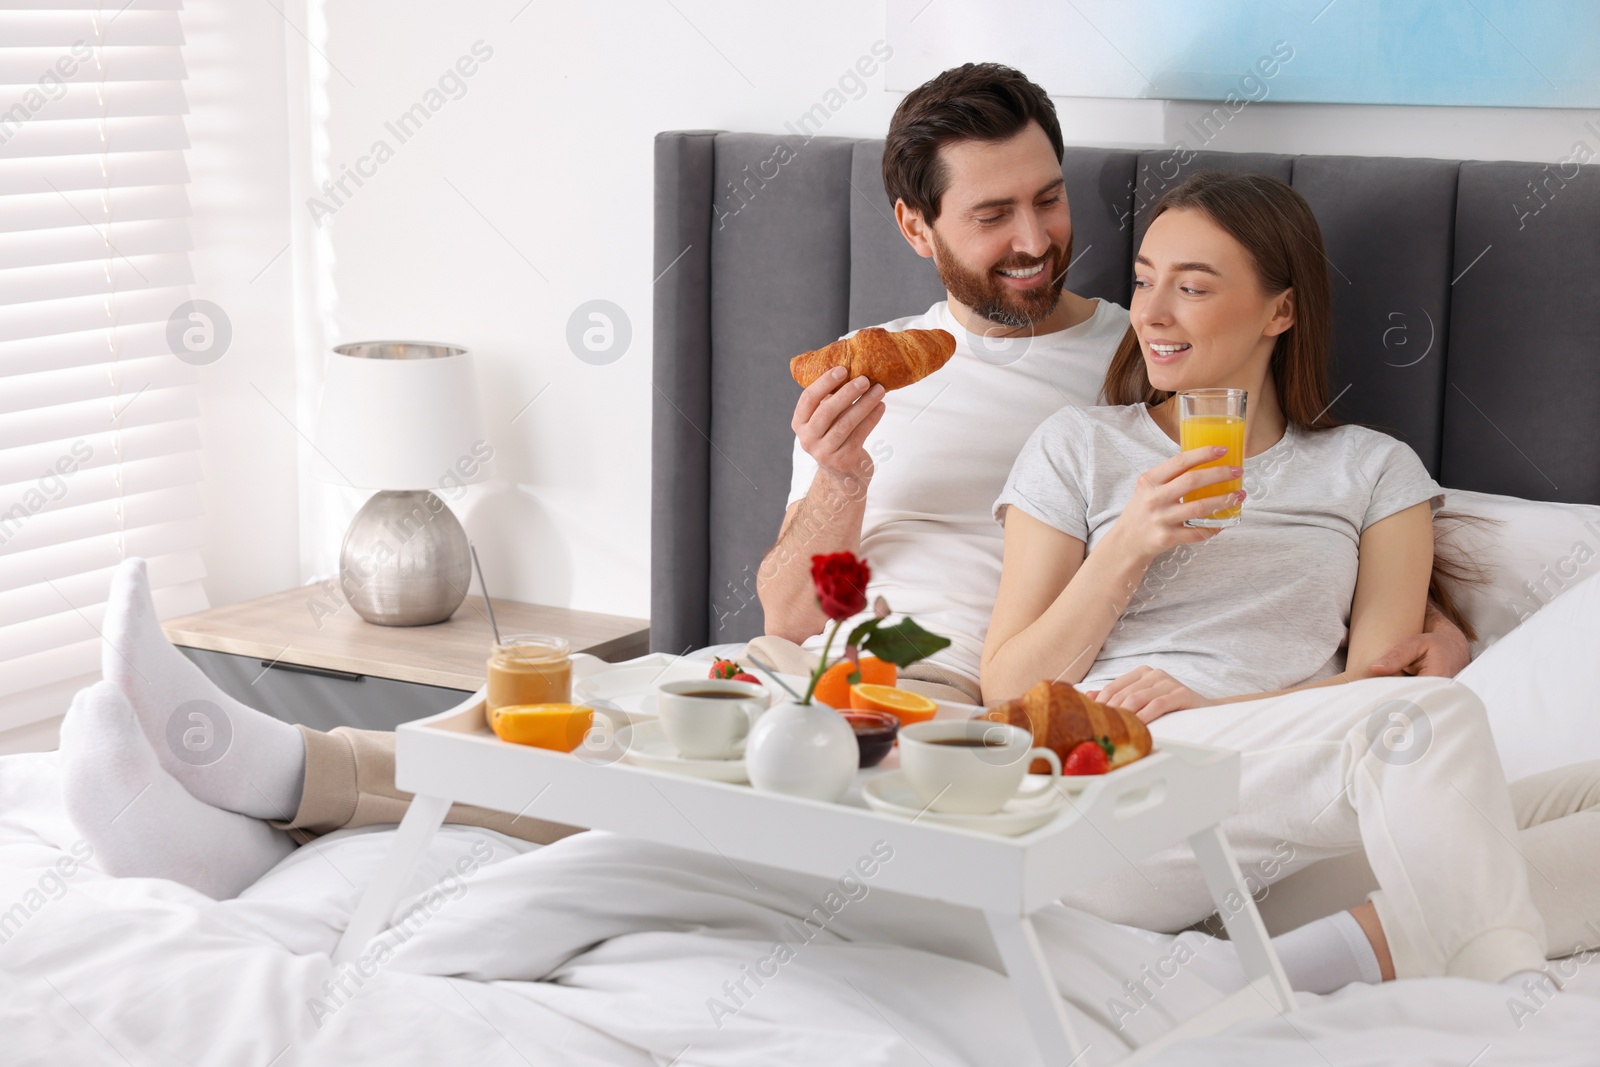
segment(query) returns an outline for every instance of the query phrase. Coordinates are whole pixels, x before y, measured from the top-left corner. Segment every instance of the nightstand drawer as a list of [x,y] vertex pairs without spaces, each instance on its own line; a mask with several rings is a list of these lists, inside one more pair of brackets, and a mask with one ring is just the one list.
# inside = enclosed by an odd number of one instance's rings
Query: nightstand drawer
[[322,731],[340,726],[389,731],[400,723],[438,713],[460,703],[471,691],[394,680],[279,662],[271,666],[257,658],[178,646],[212,681],[237,700],[289,723],[300,723]]

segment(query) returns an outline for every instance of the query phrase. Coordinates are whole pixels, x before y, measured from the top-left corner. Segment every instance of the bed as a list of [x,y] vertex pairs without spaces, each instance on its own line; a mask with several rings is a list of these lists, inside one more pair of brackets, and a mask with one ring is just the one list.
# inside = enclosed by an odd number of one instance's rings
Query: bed
[[[871,893],[846,912],[753,995],[736,1001],[728,991],[803,916],[820,889],[741,865],[761,886],[745,885],[717,860],[586,833],[542,849],[473,827],[443,828],[370,966],[335,969],[328,955],[393,837],[387,828],[339,831],[296,851],[237,899],[218,902],[169,880],[109,877],[99,872],[59,806],[53,752],[0,758],[0,1063],[20,1065],[466,1063],[488,1066],[553,1063],[630,1067],[848,1064],[1024,1067],[1038,1064],[1029,1033],[975,921],[906,908],[906,898]],[[1569,992],[1540,1002],[1498,986],[1445,979],[1350,987],[1329,998],[1306,997],[1294,1016],[1236,1025],[1216,1036],[1179,1042],[1151,1063],[1344,1067],[1399,1063],[1588,1065],[1600,1034],[1600,969],[1575,956]],[[1186,933],[1187,956],[1172,938],[1116,926],[1061,908],[1040,915],[1040,937],[1091,1063],[1105,1064],[1221,999],[1202,963],[1227,945]]]
[[[54,753],[0,757],[0,1059],[9,1064],[573,1063],[578,1064],[1036,1064],[1029,1037],[984,941],[956,918],[908,914],[904,899],[876,895],[731,1013],[712,1010],[815,890],[770,871],[756,892],[713,862],[590,833],[541,849],[482,830],[448,827],[437,836],[385,942],[393,951],[369,973],[333,969],[328,956],[393,835],[384,827],[339,832],[301,848],[236,900],[217,902],[169,881],[105,877],[62,812]],[[1600,441],[1559,427],[1589,424],[1600,387],[1597,310],[1585,287],[1600,271],[1600,179],[1591,167],[1569,178],[1531,164],[1201,154],[1194,164],[1262,170],[1293,180],[1319,211],[1336,271],[1339,416],[1387,427],[1414,445],[1434,473],[1453,488],[1566,503],[1519,505],[1517,525],[1554,543],[1599,516]],[[789,474],[787,357],[857,327],[923,309],[941,296],[935,276],[893,233],[877,176],[881,142],[814,137],[765,180],[777,136],[700,131],[661,134],[657,142],[653,587],[654,647],[676,653],[761,632],[753,575],[780,517]],[[1554,997],[1447,979],[1351,987],[1329,998],[1304,997],[1301,1012],[1174,1045],[1152,1062],[1172,1064],[1592,1064],[1600,1039],[1600,968],[1572,958],[1568,993]],[[1116,926],[1059,908],[1041,934],[1070,1014],[1104,1064],[1222,998],[1203,962],[1173,967],[1175,938]],[[1143,208],[1169,178],[1168,153],[1071,148],[1064,166],[1077,228],[1076,291],[1126,302],[1130,255]],[[1549,548],[1524,538],[1513,566],[1475,608],[1486,621]],[[1227,944],[1183,934],[1197,961],[1229,953]]]

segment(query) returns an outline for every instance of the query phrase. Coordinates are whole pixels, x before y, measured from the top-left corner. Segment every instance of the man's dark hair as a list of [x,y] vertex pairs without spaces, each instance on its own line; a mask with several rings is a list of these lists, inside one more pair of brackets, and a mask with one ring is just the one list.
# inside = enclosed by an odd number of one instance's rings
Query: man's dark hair
[[1013,68],[994,63],[968,64],[943,72],[909,93],[896,109],[885,142],[882,170],[884,185],[891,204],[901,199],[931,224],[940,214],[940,203],[948,182],[948,172],[938,153],[944,145],[965,140],[996,142],[1006,140],[1021,132],[1031,120],[1040,123],[1060,162],[1065,148],[1054,107],[1044,90]]

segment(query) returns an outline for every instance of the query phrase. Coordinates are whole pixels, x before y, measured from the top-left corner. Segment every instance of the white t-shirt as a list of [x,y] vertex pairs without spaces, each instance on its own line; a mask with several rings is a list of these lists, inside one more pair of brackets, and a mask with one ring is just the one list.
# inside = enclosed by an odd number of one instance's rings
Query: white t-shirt
[[[990,338],[965,331],[942,300],[924,314],[883,324],[887,330],[944,329],[956,337],[956,351],[946,366],[916,384],[885,394],[886,412],[865,443],[875,465],[865,503],[860,554],[873,570],[868,599],[883,595],[896,615],[909,614],[928,631],[951,639],[952,645],[927,661],[977,680],[984,637],[998,590],[1004,531],[994,522],[993,503],[1029,433],[1063,405],[1094,405],[1110,361],[1130,322],[1125,308],[1099,299],[1090,318],[1067,330],[1016,339]],[[789,505],[805,497],[818,467],[796,440]],[[806,649],[821,650],[823,636],[805,641]]]
[[[1142,664],[1163,670],[1207,698],[1280,690],[1341,672],[1357,573],[1359,537],[1371,524],[1421,502],[1442,506],[1443,494],[1412,449],[1386,434],[1354,425],[1309,432],[1290,427],[1274,446],[1245,461],[1243,522],[1204,542],[1179,546],[1155,558],[1080,687],[1093,690]],[[1142,473],[1177,454],[1179,447],[1155,422],[1143,404],[1122,407],[1064,408],[1039,426],[1020,453],[993,512],[1001,524],[1010,505],[1085,543],[1090,553],[1122,513]]]

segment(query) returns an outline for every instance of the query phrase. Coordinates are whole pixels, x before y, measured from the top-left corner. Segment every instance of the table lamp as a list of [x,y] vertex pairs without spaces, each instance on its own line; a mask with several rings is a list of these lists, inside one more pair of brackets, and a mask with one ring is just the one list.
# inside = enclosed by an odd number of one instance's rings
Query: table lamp
[[315,437],[314,474],[324,480],[377,491],[355,515],[343,541],[340,556],[340,585],[348,602],[363,619],[378,625],[413,626],[442,622],[454,613],[469,589],[470,563],[467,535],[455,515],[433,488],[482,480],[483,462],[492,456],[469,351],[452,345],[406,341],[371,341],[336,346],[329,361]]

